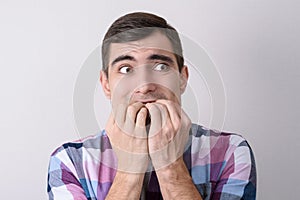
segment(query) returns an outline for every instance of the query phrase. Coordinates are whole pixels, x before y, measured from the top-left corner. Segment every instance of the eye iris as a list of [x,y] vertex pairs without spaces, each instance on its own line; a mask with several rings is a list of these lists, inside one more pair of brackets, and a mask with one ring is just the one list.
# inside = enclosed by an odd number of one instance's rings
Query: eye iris
[[131,69],[129,68],[131,67],[125,66],[123,67],[121,67],[120,72],[123,73],[129,73]]
[[166,69],[166,65],[164,64],[158,64],[156,67],[157,70],[165,70]]

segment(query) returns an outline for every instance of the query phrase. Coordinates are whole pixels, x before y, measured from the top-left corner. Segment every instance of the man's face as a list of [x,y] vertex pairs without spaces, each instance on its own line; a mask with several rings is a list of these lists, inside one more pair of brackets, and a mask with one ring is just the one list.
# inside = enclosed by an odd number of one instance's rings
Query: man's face
[[118,104],[124,104],[128,105],[138,101],[144,103],[154,102],[159,99],[167,99],[181,104],[181,95],[184,91],[186,86],[188,75],[187,67],[184,66],[181,73],[179,73],[178,67],[171,43],[167,37],[159,32],[155,32],[147,37],[137,41],[122,43],[112,43],[110,47],[108,73],[108,79],[102,71],[101,76],[101,83],[106,96],[111,100],[113,108],[116,108]]

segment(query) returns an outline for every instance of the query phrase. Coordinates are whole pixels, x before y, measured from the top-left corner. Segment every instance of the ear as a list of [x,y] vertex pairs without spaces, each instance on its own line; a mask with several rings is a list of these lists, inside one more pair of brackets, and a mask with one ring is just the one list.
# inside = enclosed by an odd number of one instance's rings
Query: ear
[[186,65],[184,65],[181,71],[180,76],[180,90],[181,94],[183,94],[186,88],[189,75],[188,68]]
[[101,69],[100,76],[100,82],[102,86],[103,91],[105,95],[108,99],[111,99],[111,92],[108,80],[108,78],[104,71],[102,70]]

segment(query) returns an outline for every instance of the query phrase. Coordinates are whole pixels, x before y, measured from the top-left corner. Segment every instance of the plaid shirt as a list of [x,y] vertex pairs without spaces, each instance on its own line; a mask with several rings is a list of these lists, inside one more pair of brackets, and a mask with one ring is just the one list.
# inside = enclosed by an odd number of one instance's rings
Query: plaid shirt
[[[190,136],[188,145],[184,154],[184,160],[192,178],[193,182],[201,195],[203,199],[223,200],[240,199],[251,200],[256,198],[256,172],[255,163],[252,151],[246,140],[240,136],[236,134],[220,132],[213,130],[209,130],[199,125],[193,124],[190,131]],[[113,182],[116,172],[116,165],[117,161],[108,138],[104,129],[102,132],[94,136],[83,139],[83,140],[65,144],[58,148],[52,155],[50,161],[48,175],[48,189],[49,199],[63,200],[70,199],[82,200],[86,199],[91,200],[101,200],[105,198]],[[158,181],[155,172],[148,172],[149,182],[144,190],[147,199],[162,199]]]

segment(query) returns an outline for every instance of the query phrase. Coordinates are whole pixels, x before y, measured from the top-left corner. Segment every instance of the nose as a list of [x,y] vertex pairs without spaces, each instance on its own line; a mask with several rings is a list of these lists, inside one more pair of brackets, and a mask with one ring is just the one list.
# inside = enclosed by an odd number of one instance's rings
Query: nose
[[150,92],[154,91],[156,87],[154,83],[144,83],[144,84],[137,87],[136,93],[147,94],[149,92]]
[[149,70],[141,69],[140,70],[137,77],[136,81],[137,85],[136,92],[139,93],[145,94],[149,92],[154,91],[156,89],[156,85],[153,79],[155,78],[151,76],[153,76]]

